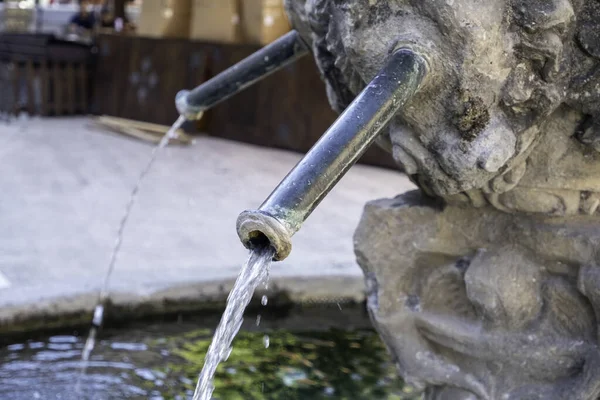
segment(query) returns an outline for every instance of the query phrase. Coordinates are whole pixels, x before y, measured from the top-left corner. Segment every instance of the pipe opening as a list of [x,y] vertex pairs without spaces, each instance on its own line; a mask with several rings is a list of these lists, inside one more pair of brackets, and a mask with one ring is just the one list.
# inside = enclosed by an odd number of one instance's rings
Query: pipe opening
[[248,247],[252,250],[260,248],[265,248],[270,247],[274,249],[275,248],[267,236],[261,231],[256,230],[248,233]]
[[244,246],[252,250],[262,247],[272,247],[275,251],[274,260],[280,261],[286,258],[289,254],[291,250],[291,235],[282,223],[275,218],[267,214],[257,211],[246,211],[239,215],[237,222],[237,231],[240,239]]

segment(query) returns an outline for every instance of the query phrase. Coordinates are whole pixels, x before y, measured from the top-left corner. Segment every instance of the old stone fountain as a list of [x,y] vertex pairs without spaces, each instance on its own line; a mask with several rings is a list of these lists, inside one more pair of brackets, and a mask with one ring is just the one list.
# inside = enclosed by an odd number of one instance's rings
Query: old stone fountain
[[[250,247],[268,240],[281,260],[291,251],[291,238],[318,203],[371,142],[376,141],[389,150],[402,169],[421,190],[368,204],[355,236],[356,257],[365,274],[371,319],[394,357],[400,376],[424,393],[427,400],[494,400],[498,399],[595,400],[600,396],[600,360],[598,325],[600,321],[600,57],[600,0],[288,0],[285,5],[297,31],[265,51],[284,56],[243,81],[251,82],[311,49],[323,76],[332,106],[343,115],[258,210],[242,213],[237,228],[243,242]],[[184,92],[177,101],[181,112],[192,119],[205,109],[192,95]],[[244,87],[240,84],[227,90],[232,93]],[[263,52],[256,57],[269,61]]]

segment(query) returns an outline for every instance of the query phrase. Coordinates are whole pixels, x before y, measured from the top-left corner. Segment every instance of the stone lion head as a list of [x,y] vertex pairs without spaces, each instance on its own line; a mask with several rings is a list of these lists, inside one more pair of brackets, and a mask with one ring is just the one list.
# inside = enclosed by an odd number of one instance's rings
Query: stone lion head
[[483,187],[495,178],[507,174],[523,164],[544,132],[544,124],[562,106],[579,112],[578,130],[569,133],[584,143],[600,148],[600,82],[600,2],[595,0],[288,0],[286,6],[295,26],[312,46],[317,63],[326,82],[330,102],[337,111],[342,111],[376,74],[394,48],[408,47],[418,51],[428,60],[431,72],[423,88],[393,120],[381,141],[405,172],[429,194],[445,197]]

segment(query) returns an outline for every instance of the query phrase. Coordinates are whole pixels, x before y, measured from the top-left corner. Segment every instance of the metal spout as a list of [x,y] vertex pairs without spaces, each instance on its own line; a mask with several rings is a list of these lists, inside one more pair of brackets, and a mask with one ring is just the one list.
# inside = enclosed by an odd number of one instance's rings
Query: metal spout
[[243,212],[237,219],[237,232],[243,244],[249,249],[269,243],[276,251],[274,260],[284,260],[291,252],[292,244],[291,239],[312,212],[335,185],[366,151],[392,118],[419,89],[427,73],[427,62],[423,57],[408,49],[399,49],[392,54],[380,72],[356,98],[298,164],[292,170],[257,210]]
[[297,31],[290,32],[231,67],[191,91],[183,90],[176,95],[176,106],[180,114],[191,120],[199,119],[205,111],[236,94],[273,73],[294,62],[303,56],[309,53],[309,49],[304,43]]

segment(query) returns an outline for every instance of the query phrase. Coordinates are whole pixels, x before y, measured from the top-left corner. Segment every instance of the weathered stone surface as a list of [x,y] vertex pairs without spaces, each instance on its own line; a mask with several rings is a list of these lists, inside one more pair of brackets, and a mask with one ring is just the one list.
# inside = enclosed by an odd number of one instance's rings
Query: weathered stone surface
[[[379,70],[388,54],[398,47],[409,47],[423,54],[429,61],[431,71],[426,85],[390,125],[385,143],[403,169],[427,192],[445,198],[465,197],[469,191],[487,188],[493,193],[505,192],[507,187],[488,186],[495,179],[512,179],[511,190],[519,182],[512,170],[522,170],[530,153],[564,115],[568,115],[573,126],[561,132],[568,137],[575,135],[584,146],[592,151],[599,149],[600,79],[600,60],[597,37],[600,30],[600,3],[596,0],[517,0],[513,1],[485,0],[412,0],[402,1],[380,0],[287,0],[287,6],[295,26],[312,45],[314,54],[328,88],[331,103],[336,110],[342,111]],[[566,165],[552,167],[556,176],[566,171],[570,175],[580,172],[579,165]],[[545,183],[541,178],[533,183],[536,187]]]
[[499,212],[490,207],[475,209],[440,205],[414,191],[394,199],[369,202],[355,237],[356,255],[367,277],[369,308],[374,323],[395,356],[400,373],[416,387],[427,388],[427,399],[596,399],[600,394],[600,352],[597,347],[600,282],[598,221],[577,217],[569,221],[537,216],[526,217]]
[[406,46],[426,57],[431,71],[424,86],[390,124],[380,142],[423,192],[368,204],[354,241],[358,260],[365,273],[373,321],[392,352],[403,377],[425,392],[428,400],[548,399],[595,400],[600,396],[600,354],[598,348],[598,308],[600,304],[600,153],[600,0],[286,0],[293,22],[311,46],[327,87],[331,105],[341,112],[378,72],[389,53]]

